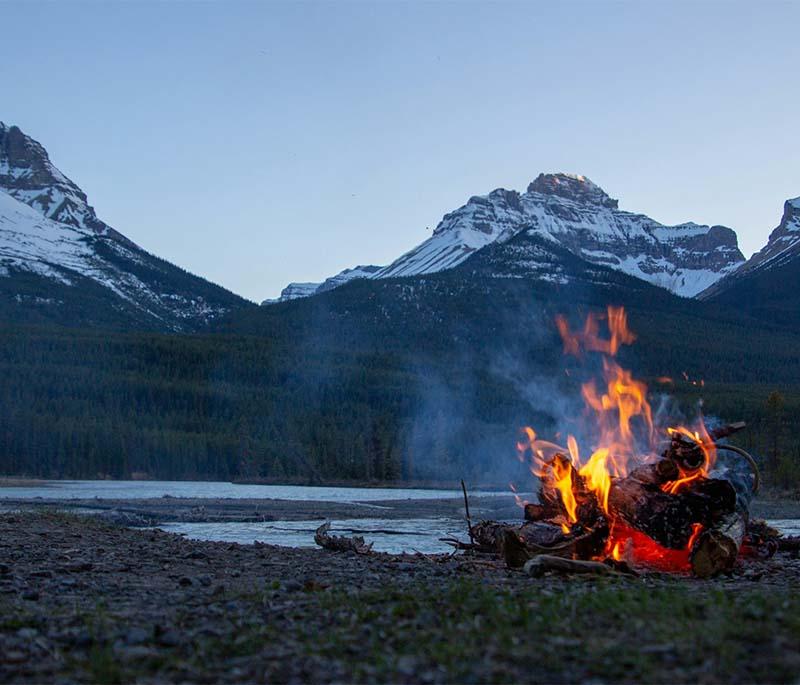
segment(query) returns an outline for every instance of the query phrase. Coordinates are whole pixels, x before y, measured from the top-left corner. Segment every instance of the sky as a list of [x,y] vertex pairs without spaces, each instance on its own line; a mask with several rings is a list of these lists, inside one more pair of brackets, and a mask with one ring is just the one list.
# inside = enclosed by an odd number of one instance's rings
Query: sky
[[648,2],[286,2],[45,2],[0,0],[0,120],[19,127],[46,146],[55,165],[82,187],[101,218],[149,251],[256,301],[276,296],[289,281],[318,281],[356,264],[386,264],[425,239],[444,214],[497,187],[522,190],[541,172],[567,171],[586,175],[620,201],[620,207],[670,224],[688,221],[734,227],[746,257],[763,246],[780,219],[784,199],[800,195],[800,90],[798,86],[800,3]]

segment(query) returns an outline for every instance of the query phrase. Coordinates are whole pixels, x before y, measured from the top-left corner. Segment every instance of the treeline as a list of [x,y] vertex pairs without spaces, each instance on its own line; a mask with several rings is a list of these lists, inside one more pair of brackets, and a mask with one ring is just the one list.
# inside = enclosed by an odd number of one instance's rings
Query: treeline
[[[442,277],[406,282],[355,283],[308,301],[251,312],[216,333],[189,336],[5,325],[0,334],[0,473],[48,478],[145,477],[169,479],[283,479],[309,482],[466,479],[494,483],[527,478],[514,450],[520,425],[533,425],[545,435],[566,415],[578,416],[580,401],[577,375],[566,375],[560,342],[552,322],[555,312],[569,312],[578,324],[589,307],[604,305],[600,297],[559,297],[524,283],[465,283]],[[789,330],[766,329],[648,288],[638,292],[619,291],[616,301],[627,306],[639,341],[621,353],[622,363],[641,377],[672,376],[676,381],[664,389],[676,397],[688,417],[702,396],[706,413],[751,424],[736,440],[761,456],[775,484],[799,483],[800,336]],[[683,372],[706,383],[701,389],[682,379]]]
[[435,479],[456,474],[481,478],[501,465],[493,446],[505,443],[505,458],[513,458],[514,424],[499,421],[509,403],[510,388],[453,374],[433,399],[430,393],[434,372],[426,374],[396,355],[328,353],[279,349],[270,340],[214,336],[198,337],[75,332],[66,330],[4,330],[0,352],[0,473],[52,478],[132,477],[224,479],[241,478],[374,481]]

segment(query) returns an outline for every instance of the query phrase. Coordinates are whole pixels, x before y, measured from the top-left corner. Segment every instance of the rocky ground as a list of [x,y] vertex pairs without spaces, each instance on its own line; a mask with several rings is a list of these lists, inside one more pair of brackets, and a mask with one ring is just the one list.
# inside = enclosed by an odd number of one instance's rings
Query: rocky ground
[[532,579],[488,561],[465,557],[362,555],[250,545],[192,541],[156,530],[134,530],[68,514],[45,512],[0,514],[0,682],[486,682],[798,682],[800,662],[800,561],[786,556],[740,564],[732,575],[710,581],[661,576]]

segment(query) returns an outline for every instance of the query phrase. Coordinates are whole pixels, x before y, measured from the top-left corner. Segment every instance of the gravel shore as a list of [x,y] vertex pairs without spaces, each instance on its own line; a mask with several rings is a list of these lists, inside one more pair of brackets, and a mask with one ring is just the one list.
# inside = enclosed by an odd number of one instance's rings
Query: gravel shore
[[254,545],[192,541],[156,530],[134,530],[64,513],[30,512],[0,515],[0,682],[437,682],[636,682],[644,680],[655,682],[796,682],[800,667],[800,561],[786,556],[740,564],[732,575],[710,581],[652,575],[637,577],[532,579],[494,563],[464,556],[358,555]]
[[[415,499],[360,502],[335,502],[268,499],[194,498],[163,497],[147,499],[78,499],[16,498],[8,496],[0,500],[0,511],[24,509],[55,509],[80,513],[94,512],[103,515],[106,519],[134,525],[154,525],[173,522],[203,522],[316,521],[339,519],[379,518],[393,520],[403,520],[415,518],[448,518],[464,520],[463,498]],[[470,497],[470,508],[473,521],[484,520],[521,520],[521,510],[510,495],[503,496]],[[760,518],[783,519],[800,518],[800,501],[786,498],[763,498],[752,502],[751,515]]]

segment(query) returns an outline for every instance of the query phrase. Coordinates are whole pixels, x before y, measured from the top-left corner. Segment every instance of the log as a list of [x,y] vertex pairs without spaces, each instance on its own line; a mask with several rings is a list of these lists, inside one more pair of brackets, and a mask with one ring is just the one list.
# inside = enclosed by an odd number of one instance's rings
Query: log
[[[676,462],[685,473],[695,471],[703,466],[705,459],[704,453],[700,445],[695,441],[679,433],[674,433],[671,438],[670,445],[664,453],[663,458]],[[735,422],[709,431],[707,444],[710,448],[718,441],[747,427],[745,422]]]
[[514,530],[508,528],[504,533],[501,545],[502,547],[502,553],[507,567],[512,568],[519,568],[524,566],[533,556],[533,554],[522,541]]
[[326,522],[319,527],[315,532],[314,540],[317,545],[329,550],[339,552],[345,551],[360,554],[367,554],[371,553],[372,543],[366,544],[363,536],[356,536],[352,537],[329,535],[330,522]]
[[[570,533],[563,532],[560,526],[542,522],[527,522],[521,525],[515,525],[490,521],[483,521],[472,527],[475,544],[469,548],[478,551],[493,551],[502,556],[510,568],[521,568],[527,560],[539,554],[548,554],[557,556],[586,558],[599,554],[604,547],[608,532],[607,524],[602,520],[596,527],[588,529],[577,525]],[[467,550],[466,543],[458,547]]]
[[563,532],[560,526],[542,522],[526,522],[521,525],[517,525],[492,521],[483,521],[472,527],[473,539],[478,546],[494,547],[498,551],[502,551],[502,546],[507,532],[512,531],[523,543],[535,548],[547,548],[560,545],[575,537]]
[[539,577],[547,572],[557,572],[567,574],[617,575],[619,575],[617,571],[603,563],[592,561],[575,560],[543,554],[533,557],[525,563],[523,569],[525,573],[533,577]]
[[736,492],[728,481],[713,479],[700,479],[688,484],[685,490],[675,494],[663,492],[659,484],[643,482],[636,477],[629,477],[612,481],[608,502],[609,510],[613,515],[622,519],[627,525],[644,533],[664,547],[671,549],[684,549],[691,538],[695,523],[708,527],[721,517],[734,511],[736,506]]
[[747,524],[745,515],[740,512],[733,512],[709,528],[703,531],[693,545],[690,555],[690,560],[693,573],[700,578],[708,578],[731,569],[735,562],[744,538]]
[[777,547],[779,551],[795,553],[800,551],[800,536],[789,536],[785,537],[781,537],[777,539]]
[[633,470],[627,477],[643,484],[659,486],[680,478],[680,471],[677,465],[673,460],[666,459],[662,459],[651,464],[643,465]]
[[580,475],[568,457],[561,453],[556,453],[548,462],[550,470],[546,469],[540,478],[539,503],[527,503],[524,508],[524,517],[526,521],[545,521],[561,523],[566,523],[570,521],[570,517],[558,491],[552,485],[548,478],[555,468],[554,464],[558,461],[558,466],[569,471],[572,484],[572,492],[576,502],[576,510],[575,514],[578,521],[587,526],[592,526],[602,514],[599,504],[595,495],[587,486],[585,478]]

